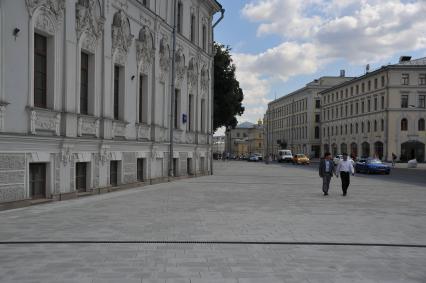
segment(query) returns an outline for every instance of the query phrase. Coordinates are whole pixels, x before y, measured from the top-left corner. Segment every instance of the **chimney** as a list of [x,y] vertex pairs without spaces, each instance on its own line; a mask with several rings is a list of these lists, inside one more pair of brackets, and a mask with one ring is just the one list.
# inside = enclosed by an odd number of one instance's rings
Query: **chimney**
[[410,61],[411,60],[411,56],[401,56],[399,60],[399,63],[406,62]]
[[340,77],[345,77],[345,70],[340,70]]

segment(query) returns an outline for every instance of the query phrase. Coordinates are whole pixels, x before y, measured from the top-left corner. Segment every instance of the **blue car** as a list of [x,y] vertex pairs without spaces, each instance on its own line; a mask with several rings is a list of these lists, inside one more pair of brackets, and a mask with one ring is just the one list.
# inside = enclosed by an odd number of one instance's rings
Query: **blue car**
[[360,159],[355,165],[355,172],[358,173],[365,173],[369,174],[376,173],[381,173],[390,174],[391,167],[383,163],[381,160],[377,159]]

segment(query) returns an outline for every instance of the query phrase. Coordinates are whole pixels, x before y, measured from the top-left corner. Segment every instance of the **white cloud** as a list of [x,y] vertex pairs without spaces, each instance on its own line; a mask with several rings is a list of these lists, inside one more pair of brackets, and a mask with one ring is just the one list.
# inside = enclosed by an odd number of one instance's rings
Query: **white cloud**
[[267,96],[270,90],[270,83],[276,80],[286,81],[290,77],[315,73],[322,66],[335,60],[342,59],[354,64],[374,63],[388,58],[400,52],[405,52],[426,48],[426,35],[424,27],[426,26],[426,0],[412,1],[392,0],[254,0],[245,5],[242,11],[243,16],[251,21],[259,23],[257,33],[259,37],[271,34],[279,35],[283,39],[282,43],[259,54],[247,54],[237,53],[232,55],[237,66],[237,76],[245,95],[244,103],[246,107],[245,113],[241,120],[255,121],[262,116],[266,108]]

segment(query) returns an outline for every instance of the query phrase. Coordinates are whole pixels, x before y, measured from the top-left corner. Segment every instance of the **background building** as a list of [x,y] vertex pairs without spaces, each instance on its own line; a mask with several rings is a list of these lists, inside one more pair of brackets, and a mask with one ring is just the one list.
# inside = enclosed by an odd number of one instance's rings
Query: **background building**
[[[39,198],[58,198],[100,188],[164,178],[168,175],[169,159],[173,157],[174,175],[201,174],[209,172],[212,89],[211,78],[212,54],[212,16],[222,8],[215,0],[179,0],[177,7],[177,34],[175,68],[176,72],[175,89],[171,90],[171,77],[173,1],[71,0],[1,0],[0,8],[0,202]],[[169,157],[170,127],[174,128],[174,155]],[[171,95],[175,102],[172,115],[170,109]]]
[[260,119],[257,124],[246,122],[240,124],[234,129],[228,130],[226,133],[225,144],[226,142],[225,148],[226,152],[230,152],[231,155],[241,156],[242,155],[248,155],[253,153],[257,153],[263,155],[264,151],[264,138],[263,125]]
[[388,65],[359,77],[321,92],[322,104],[322,151],[331,151],[333,155],[346,152],[358,157],[370,157],[374,156],[388,160],[392,160],[392,153],[396,154],[400,160],[405,160],[415,158],[419,161],[425,161],[425,152],[426,134],[425,130],[426,110],[426,58],[414,60],[404,55],[397,64]]
[[213,156],[216,156],[216,158],[221,157],[222,155],[225,151],[225,136],[214,136],[213,139],[213,147],[212,152],[213,150]]
[[303,153],[312,157],[319,157],[321,144],[320,135],[320,113],[321,103],[319,93],[320,92],[337,84],[353,79],[345,76],[344,71],[341,71],[341,75],[338,77],[327,76],[319,78],[309,83],[304,87],[269,103],[267,111],[265,116],[266,154],[277,154],[279,149],[290,149],[295,153]]

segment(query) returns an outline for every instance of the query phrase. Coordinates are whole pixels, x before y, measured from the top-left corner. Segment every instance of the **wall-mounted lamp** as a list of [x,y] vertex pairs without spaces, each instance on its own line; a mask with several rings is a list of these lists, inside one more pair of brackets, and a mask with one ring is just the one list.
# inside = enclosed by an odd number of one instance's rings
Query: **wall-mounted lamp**
[[20,29],[16,27],[15,29],[14,27],[13,34],[14,38],[15,36],[15,41],[16,39],[16,38],[18,35],[20,31]]
[[135,78],[135,75],[132,75],[131,78],[132,82]]

